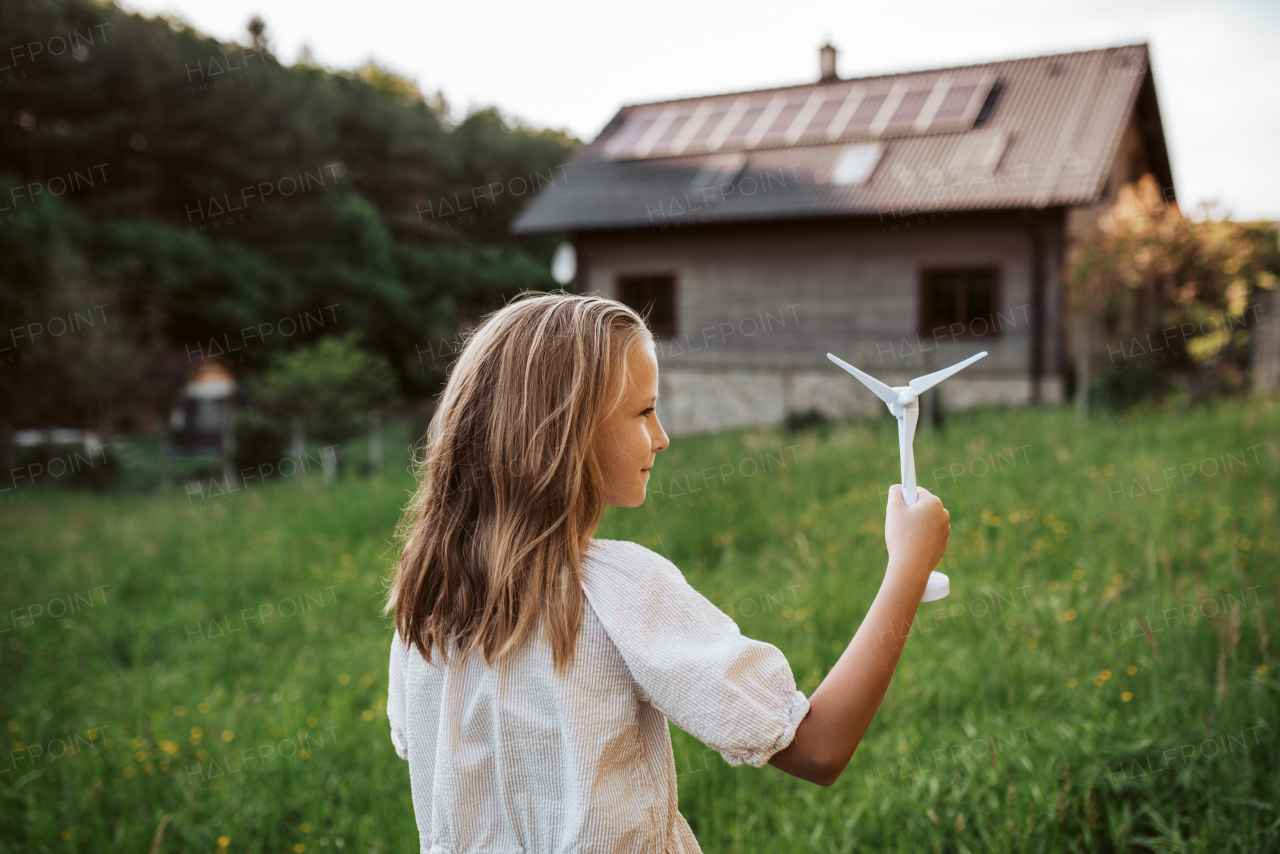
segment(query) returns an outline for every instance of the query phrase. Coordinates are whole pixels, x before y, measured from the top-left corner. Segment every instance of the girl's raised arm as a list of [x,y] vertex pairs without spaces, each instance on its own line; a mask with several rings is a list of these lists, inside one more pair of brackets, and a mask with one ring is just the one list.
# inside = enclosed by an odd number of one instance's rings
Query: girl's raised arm
[[771,756],[769,763],[790,774],[826,787],[835,782],[845,769],[877,711],[895,671],[907,635],[899,627],[912,624],[931,571],[944,555],[950,530],[949,515],[938,498],[920,487],[916,505],[906,507],[898,484],[890,489],[886,519],[886,537],[889,559],[885,577],[870,610],[843,655],[809,699],[810,708],[787,747]]

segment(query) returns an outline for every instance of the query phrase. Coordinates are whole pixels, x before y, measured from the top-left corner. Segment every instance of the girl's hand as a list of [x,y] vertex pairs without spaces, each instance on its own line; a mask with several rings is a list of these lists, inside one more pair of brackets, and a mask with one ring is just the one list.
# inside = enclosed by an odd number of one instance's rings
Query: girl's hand
[[905,505],[900,484],[890,488],[886,514],[885,537],[889,553],[888,569],[876,598],[848,648],[810,698],[810,710],[798,727],[791,743],[768,761],[791,775],[828,787],[843,773],[880,706],[895,669],[907,636],[899,627],[913,625],[930,572],[944,554],[950,532],[949,515],[938,498],[924,489],[919,489],[917,503],[910,507]]
[[950,531],[949,514],[937,497],[922,487],[918,488],[917,503],[909,507],[904,503],[901,485],[895,484],[890,489],[886,514],[885,533],[890,569],[898,568],[914,575],[926,576],[938,564],[946,550]]

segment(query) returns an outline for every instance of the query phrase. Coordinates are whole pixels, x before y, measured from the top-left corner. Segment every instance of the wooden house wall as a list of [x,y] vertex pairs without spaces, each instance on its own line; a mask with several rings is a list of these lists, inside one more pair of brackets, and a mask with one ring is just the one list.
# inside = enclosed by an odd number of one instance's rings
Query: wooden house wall
[[[578,289],[616,296],[618,279],[626,275],[667,274],[675,276],[677,336],[659,346],[662,361],[683,367],[826,369],[828,350],[874,373],[912,372],[933,365],[941,367],[985,348],[992,354],[970,370],[976,375],[1027,377],[1031,362],[1031,243],[1026,222],[1018,213],[939,213],[877,219],[706,226],[581,235],[576,239],[584,268]],[[999,334],[954,338],[945,331],[937,341],[918,329],[921,280],[925,270],[991,266],[999,271],[998,318],[988,318]],[[1055,212],[1040,217],[1045,269],[1044,376],[1060,373],[1058,340],[1061,250],[1061,216]]]
[[[669,274],[675,278],[677,336],[658,342],[662,381],[660,412],[671,433],[775,422],[789,411],[817,407],[835,415],[873,411],[881,404],[825,358],[828,351],[895,385],[986,349],[991,355],[946,384],[945,404],[958,408],[985,403],[1017,404],[1031,401],[1032,225],[1039,230],[1044,274],[1041,400],[1056,401],[1062,396],[1059,321],[1062,213],[1050,211],[1037,214],[944,212],[865,219],[800,221],[785,223],[688,225],[648,231],[598,232],[577,236],[581,267],[578,289],[617,297],[620,276]],[[997,312],[986,335],[953,336],[948,329],[935,338],[919,329],[920,289],[925,271],[969,267],[995,267],[999,284]]]

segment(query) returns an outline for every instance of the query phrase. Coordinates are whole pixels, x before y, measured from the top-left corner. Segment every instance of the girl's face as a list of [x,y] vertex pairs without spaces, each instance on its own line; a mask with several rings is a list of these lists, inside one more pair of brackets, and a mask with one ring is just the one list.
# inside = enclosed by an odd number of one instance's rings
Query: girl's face
[[631,348],[627,356],[630,381],[620,406],[605,421],[599,440],[598,452],[605,479],[605,503],[611,506],[632,508],[640,506],[646,498],[646,488],[656,453],[668,447],[669,441],[659,422],[655,409],[658,392],[658,368],[652,340]]

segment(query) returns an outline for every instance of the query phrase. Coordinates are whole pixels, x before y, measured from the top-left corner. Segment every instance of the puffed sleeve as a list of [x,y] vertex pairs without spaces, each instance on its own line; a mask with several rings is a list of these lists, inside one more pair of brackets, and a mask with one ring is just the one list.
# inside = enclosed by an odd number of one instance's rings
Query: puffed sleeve
[[397,753],[403,759],[408,760],[408,746],[404,731],[406,712],[406,696],[404,676],[404,664],[406,649],[398,631],[393,636],[390,657],[387,711],[390,724],[392,742]]
[[676,565],[636,543],[596,540],[584,565],[584,591],[594,612],[651,704],[677,726],[719,752],[730,765],[748,764],[762,768],[774,754],[789,745],[801,720],[809,711],[809,700],[797,689],[790,666],[778,647],[745,637],[729,617],[689,585]]

